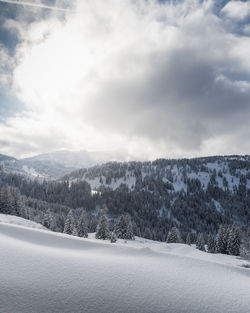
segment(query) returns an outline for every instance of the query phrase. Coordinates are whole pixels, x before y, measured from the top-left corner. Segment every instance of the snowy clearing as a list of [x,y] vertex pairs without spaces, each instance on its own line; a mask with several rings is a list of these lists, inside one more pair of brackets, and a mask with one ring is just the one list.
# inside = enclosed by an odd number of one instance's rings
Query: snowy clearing
[[84,239],[35,228],[28,228],[30,221],[25,222],[20,226],[11,224],[11,217],[5,219],[1,214],[0,231],[0,313],[7,313],[96,313],[120,313],[130,312],[137,313],[201,313],[205,312],[214,313],[249,313],[250,303],[250,270],[240,266],[248,262],[230,256],[206,254],[186,245],[178,244],[166,244],[138,238],[134,241],[127,241],[119,240],[116,244],[112,244],[108,241],[95,240],[92,233],[89,239]]

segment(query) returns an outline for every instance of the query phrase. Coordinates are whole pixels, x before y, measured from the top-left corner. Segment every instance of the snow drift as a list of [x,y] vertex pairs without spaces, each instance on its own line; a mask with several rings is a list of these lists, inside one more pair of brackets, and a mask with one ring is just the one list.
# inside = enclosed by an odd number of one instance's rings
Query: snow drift
[[186,245],[158,243],[137,238],[137,241],[119,241],[115,244],[93,239],[83,239],[39,229],[28,228],[27,224],[23,226],[12,225],[1,221],[0,226],[0,313],[60,313],[97,313],[106,312],[123,313],[127,312],[140,313],[201,313],[205,312],[214,313],[249,313],[250,303],[250,270],[239,266],[243,261],[234,257],[218,255],[210,255],[196,250]]

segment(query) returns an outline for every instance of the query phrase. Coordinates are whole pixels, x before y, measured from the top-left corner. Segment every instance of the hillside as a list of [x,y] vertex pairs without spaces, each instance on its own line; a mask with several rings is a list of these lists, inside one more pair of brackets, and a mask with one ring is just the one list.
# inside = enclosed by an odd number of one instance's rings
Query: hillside
[[63,177],[62,180],[72,183],[83,181],[89,183],[93,192],[99,192],[99,203],[105,203],[110,213],[115,215],[123,212],[129,212],[139,225],[144,223],[143,236],[148,226],[152,231],[151,238],[161,239],[162,233],[167,232],[164,227],[170,224],[175,225],[185,231],[193,231],[214,232],[220,223],[229,223],[234,222],[247,227],[250,222],[250,156],[215,156],[215,157],[175,160],[160,159],[152,162],[140,162],[116,163],[112,162],[86,169],[79,170]]
[[[19,189],[21,193],[25,197],[24,201],[29,209],[25,209],[21,216],[33,218],[37,221],[43,222],[45,211],[50,208],[54,217],[54,230],[62,231],[67,212],[69,208],[75,209],[77,219],[82,209],[86,210],[89,215],[89,219],[93,221],[90,226],[91,231],[95,231],[98,213],[102,207],[106,208],[112,226],[117,217],[124,213],[129,213],[134,223],[134,230],[136,235],[156,240],[165,241],[170,227],[177,226],[185,239],[188,232],[194,233],[203,232],[206,238],[209,233],[216,234],[221,223],[231,224],[235,223],[242,227],[250,226],[250,156],[236,156],[216,157],[176,160],[161,159],[151,162],[111,162],[85,169],[78,170],[64,176],[59,180],[39,181],[4,171],[0,172],[0,186],[8,185]],[[16,212],[6,207],[5,213]],[[9,190],[9,194],[13,193],[14,199],[16,191]]]
[[124,156],[116,152],[111,153],[105,152],[90,152],[82,150],[80,151],[71,151],[63,150],[44,154],[40,154],[29,158],[18,159],[5,155],[0,155],[0,163],[7,172],[20,174],[28,177],[32,179],[36,178],[43,179],[56,179],[77,169],[82,168],[86,168],[109,161],[124,160]]
[[0,278],[0,312],[9,313],[42,313],[46,312],[65,313],[127,312],[160,313],[172,312],[179,313],[223,313],[248,313],[250,305],[249,291],[250,287],[250,273],[248,269],[241,266],[245,261],[230,256],[206,254],[186,245],[154,242],[141,238],[125,243],[121,240],[115,244],[105,241],[90,239],[82,239],[42,230],[7,224],[0,222]]

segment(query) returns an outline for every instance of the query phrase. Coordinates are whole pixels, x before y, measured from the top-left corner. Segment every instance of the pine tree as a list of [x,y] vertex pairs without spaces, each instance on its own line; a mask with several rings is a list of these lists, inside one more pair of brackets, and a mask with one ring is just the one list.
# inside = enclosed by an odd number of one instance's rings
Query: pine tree
[[74,220],[73,212],[71,209],[68,214],[65,222],[64,231],[63,231],[64,233],[72,235],[75,225]]
[[11,214],[13,211],[13,198],[8,185],[5,185],[1,188],[0,193],[0,212],[4,214]]
[[180,243],[182,242],[179,230],[175,227],[174,227],[168,232],[167,241],[165,242],[170,243]]
[[202,233],[199,233],[197,237],[196,246],[196,248],[202,251],[205,251],[205,243],[204,238]]
[[112,232],[110,236],[110,239],[111,243],[115,243],[117,240],[117,238],[114,232]]
[[191,240],[190,233],[188,233],[186,239],[186,244],[190,246],[191,244]]
[[228,241],[227,246],[227,250],[230,255],[234,255],[236,256],[240,255],[240,249],[241,241],[241,237],[239,228],[235,225],[231,225],[229,228]]
[[17,216],[21,216],[21,212],[23,205],[22,199],[19,189],[15,188],[13,188],[11,192],[12,194],[12,208],[13,210],[12,214]]
[[216,244],[216,251],[217,253],[226,254],[228,253],[227,247],[228,245],[228,226],[226,225],[220,225],[219,230],[217,235]]
[[72,233],[73,236],[78,236],[78,232],[76,227],[74,227]]
[[131,216],[128,214],[127,213],[125,217],[126,223],[126,233],[125,237],[126,237],[125,239],[135,240],[134,235],[132,222],[131,220]]
[[128,239],[126,238],[127,234],[127,223],[126,219],[124,215],[121,215],[118,220],[115,226],[115,227],[114,231],[117,237],[117,238],[124,239]]
[[109,230],[107,218],[106,218],[104,210],[103,210],[100,217],[99,222],[97,226],[96,233],[95,237],[98,239],[102,239],[104,240],[109,238],[110,236],[110,232]]
[[83,211],[78,221],[77,228],[78,236],[81,237],[88,238],[88,224],[87,215],[85,211]]
[[209,253],[216,253],[216,240],[215,238],[211,233],[208,238],[207,245],[207,249]]
[[45,227],[49,229],[52,229],[53,227],[53,219],[50,209],[48,209],[45,214],[44,216],[43,225]]

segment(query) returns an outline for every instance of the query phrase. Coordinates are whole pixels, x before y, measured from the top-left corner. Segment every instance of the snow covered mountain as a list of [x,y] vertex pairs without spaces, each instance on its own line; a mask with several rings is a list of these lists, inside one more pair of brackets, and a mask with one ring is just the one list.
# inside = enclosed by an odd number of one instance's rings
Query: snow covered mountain
[[[242,227],[247,227],[250,222],[250,156],[218,156],[205,158],[174,160],[161,159],[151,162],[112,162],[75,171],[65,175],[59,180],[40,183],[10,174],[0,173],[0,183],[4,186],[5,184],[19,189],[22,195],[34,199],[32,203],[26,203],[34,208],[41,207],[40,201],[46,204],[46,208],[51,207],[55,204],[75,209],[85,208],[94,214],[103,206],[107,207],[110,218],[115,218],[124,213],[130,213],[136,226],[136,233],[149,239],[164,240],[169,229],[174,226],[178,227],[185,237],[188,232],[196,233],[203,232],[206,236],[210,233],[214,234],[218,231],[219,225],[225,223],[230,224],[235,223]],[[57,216],[58,224],[61,230],[60,216]]]
[[86,169],[77,170],[63,177],[64,180],[74,181],[83,180],[88,182],[93,190],[98,190],[101,186],[115,190],[122,185],[126,185],[129,190],[133,190],[139,184],[146,190],[150,190],[150,184],[153,180],[162,182],[168,190],[174,192],[183,191],[187,192],[188,188],[188,181],[192,180],[199,182],[202,189],[206,190],[212,177],[219,188],[233,192],[239,186],[241,176],[245,177],[247,189],[250,189],[250,156],[229,156],[223,157],[219,156],[215,157],[173,160],[161,159],[151,162],[132,162],[116,163],[112,162]]
[[141,238],[125,243],[122,239],[113,245],[108,241],[85,239],[38,229],[34,229],[0,222],[0,300],[0,312],[9,313],[42,313],[46,312],[61,313],[104,313],[108,312],[125,313],[164,313],[168,312],[181,313],[249,313],[250,301],[249,293],[250,287],[250,270],[241,266],[247,262],[232,256],[216,255],[205,253],[183,244],[170,244],[155,242]]
[[117,160],[121,161],[125,159],[122,154],[116,153],[99,152],[77,151],[68,151],[64,150],[45,154],[41,154],[30,158],[18,159],[4,155],[0,155],[0,165],[2,165],[6,171],[13,172],[29,176],[29,177],[34,178],[56,179],[76,169],[85,167],[86,168],[109,161],[113,161]]

